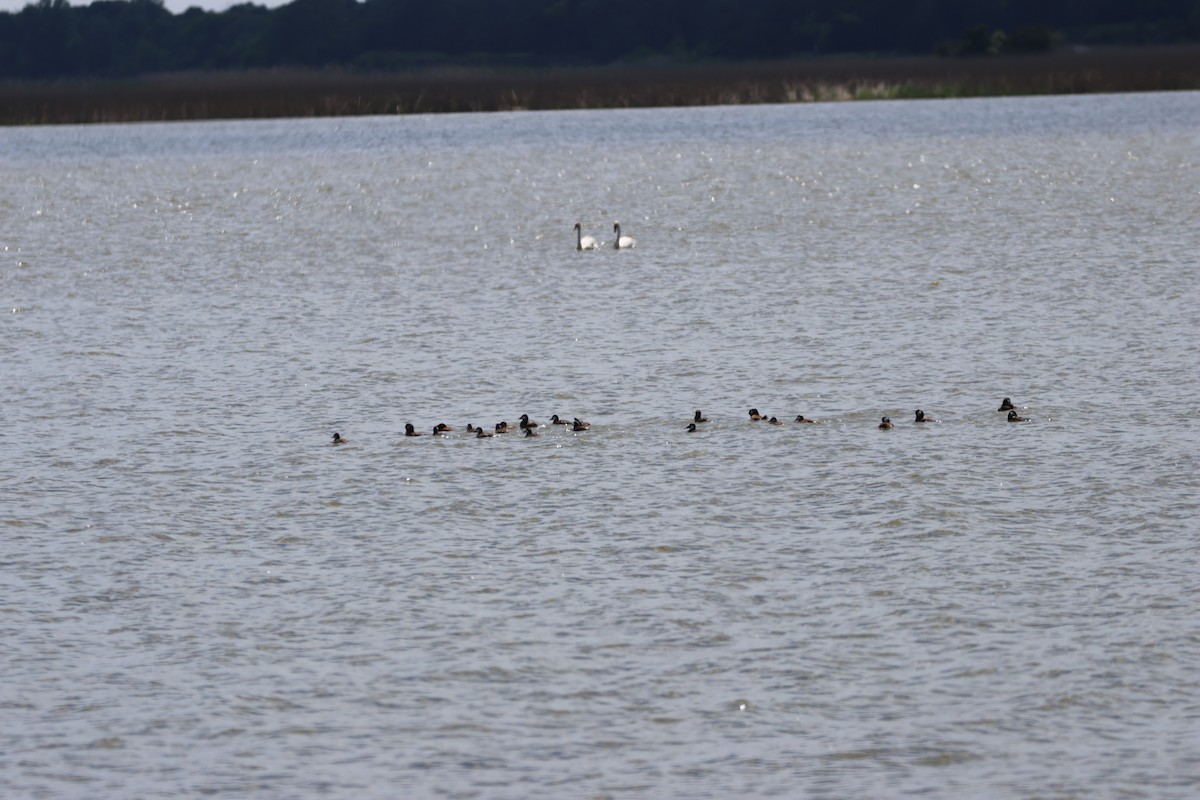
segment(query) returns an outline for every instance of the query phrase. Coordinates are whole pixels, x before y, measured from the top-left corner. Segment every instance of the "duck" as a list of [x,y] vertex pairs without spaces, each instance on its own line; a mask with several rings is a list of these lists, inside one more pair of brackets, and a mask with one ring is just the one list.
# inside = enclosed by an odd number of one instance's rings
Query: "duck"
[[539,427],[539,423],[530,419],[527,413],[520,416],[520,427],[523,429],[535,428]]
[[447,429],[442,428],[441,424],[433,426],[432,433],[433,436],[445,436],[447,432]]
[[410,437],[414,436],[418,436],[422,435],[421,432],[416,431],[414,425],[411,423],[407,423],[405,426],[405,435]]
[[468,423],[465,429],[467,433],[474,433],[482,428],[475,428],[472,423]]
[[783,425],[783,423],[773,416],[768,419],[768,424],[773,425]]
[[1019,416],[1015,409],[1008,411],[1007,422],[1026,422],[1031,420],[1026,417]]
[[804,423],[815,424],[816,420],[810,418],[806,418],[801,414],[796,417],[794,421],[798,423]]
[[893,428],[893,424],[888,416],[883,416],[881,422],[878,426],[880,430],[888,430]]
[[693,421],[696,423],[705,423],[710,422],[708,418],[703,416],[701,410],[696,410],[694,416]]
[[550,416],[550,423],[557,425],[566,425],[571,424],[566,420],[561,418],[556,414]]
[[687,426],[686,431],[690,433],[693,432],[702,432],[703,429],[698,428],[696,423],[692,422]]
[[582,233],[581,223],[577,222],[573,227],[577,233],[577,251],[594,250],[598,249],[599,245],[598,241],[592,236],[584,236]]
[[485,430],[481,427],[475,428],[476,438],[491,438],[495,435],[493,433]]
[[508,425],[507,421],[502,421],[495,424],[495,433],[508,433]]
[[932,420],[927,419],[923,410],[917,409],[915,412],[915,423],[924,423]]
[[590,429],[590,423],[582,420],[578,418],[574,418],[572,429],[574,431],[586,431]]
[[445,423],[439,423],[435,426],[435,430],[442,432],[450,432],[455,430],[455,428]]
[[1002,412],[1015,409],[1015,407],[1012,402],[1010,398],[1005,397],[997,411]]
[[614,249],[629,249],[636,246],[636,240],[631,237],[621,235],[620,222],[614,222],[614,228],[615,239],[613,245]]
[[751,420],[754,421],[758,421],[766,418],[755,408],[751,408],[748,413]]
[[339,432],[334,432],[332,436],[332,444],[337,445],[348,443],[350,440],[341,436]]
[[536,437],[540,436],[533,427],[525,427],[525,438]]

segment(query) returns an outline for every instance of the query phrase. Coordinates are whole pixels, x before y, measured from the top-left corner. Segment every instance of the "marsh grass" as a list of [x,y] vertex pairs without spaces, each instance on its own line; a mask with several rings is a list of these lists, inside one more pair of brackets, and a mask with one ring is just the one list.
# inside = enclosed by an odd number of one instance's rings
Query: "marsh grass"
[[1107,92],[1200,90],[1200,46],[1065,52],[1038,56],[967,59],[913,58],[836,58],[764,63],[676,66],[626,66],[586,69],[511,70],[468,68],[368,74],[340,71],[273,71],[161,75],[128,81],[0,83],[0,124],[54,124],[238,118],[302,117],[557,109],[654,107]]

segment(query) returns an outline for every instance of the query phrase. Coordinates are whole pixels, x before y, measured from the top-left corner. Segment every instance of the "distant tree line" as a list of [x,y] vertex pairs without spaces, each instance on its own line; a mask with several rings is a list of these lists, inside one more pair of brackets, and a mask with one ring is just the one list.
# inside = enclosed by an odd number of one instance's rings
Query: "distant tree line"
[[764,60],[846,54],[903,55],[936,53],[949,57],[982,57],[1049,50],[1060,43],[1138,45],[1200,41],[1200,0],[865,0],[362,0],[298,0],[274,9],[247,3],[214,13],[194,7],[175,15],[157,0],[99,0],[86,6],[70,6],[66,0],[39,0],[17,12],[0,12],[0,79],[115,78],[179,71],[333,67],[365,71],[391,71],[446,64],[525,67],[602,65],[615,63]]

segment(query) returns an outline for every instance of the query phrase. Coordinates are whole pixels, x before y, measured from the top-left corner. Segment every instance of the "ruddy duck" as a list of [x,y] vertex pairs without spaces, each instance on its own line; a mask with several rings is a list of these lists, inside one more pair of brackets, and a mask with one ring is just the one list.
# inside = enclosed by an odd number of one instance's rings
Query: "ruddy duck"
[[1017,411],[1015,409],[1008,412],[1007,421],[1010,422],[1025,422],[1030,421],[1029,418],[1023,417],[1018,415]]
[[878,425],[879,429],[884,430],[893,429],[893,424],[888,416],[884,416],[879,426]]
[[405,426],[405,435],[410,437],[414,436],[418,436],[422,435],[420,432],[416,431],[414,425],[411,423],[407,423]]
[[758,421],[766,418],[755,408],[751,408],[748,413],[751,420],[754,421]]
[[779,421],[776,417],[773,416],[768,419],[768,424],[775,425],[783,425],[783,423]]
[[454,431],[455,428],[445,423],[440,423],[435,426],[435,431],[446,432]]
[[1005,397],[997,411],[1002,412],[1015,409],[1015,407],[1009,398]]
[[334,432],[332,436],[332,444],[337,445],[349,443],[349,439],[343,438],[338,432]]
[[806,418],[802,415],[797,415],[795,422],[800,423],[807,423],[814,424],[816,421],[810,418]]

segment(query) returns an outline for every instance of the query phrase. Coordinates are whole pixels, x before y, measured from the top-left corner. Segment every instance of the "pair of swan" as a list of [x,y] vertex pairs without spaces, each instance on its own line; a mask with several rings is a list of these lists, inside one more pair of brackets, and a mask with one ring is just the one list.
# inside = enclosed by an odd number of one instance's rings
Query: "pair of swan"
[[[600,243],[595,237],[588,235],[583,235],[581,224],[577,222],[574,226],[577,236],[577,251],[600,249]],[[622,235],[620,231],[620,223],[615,221],[614,226],[615,239],[613,243],[613,249],[626,249],[633,248],[636,244],[636,240],[631,237]]]

